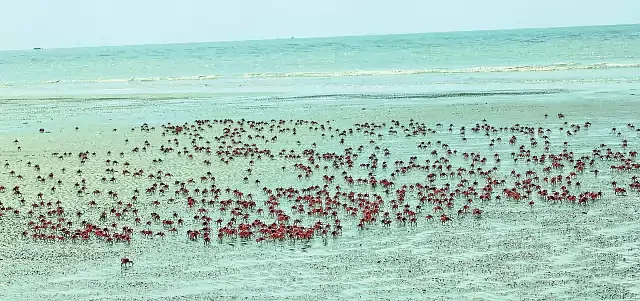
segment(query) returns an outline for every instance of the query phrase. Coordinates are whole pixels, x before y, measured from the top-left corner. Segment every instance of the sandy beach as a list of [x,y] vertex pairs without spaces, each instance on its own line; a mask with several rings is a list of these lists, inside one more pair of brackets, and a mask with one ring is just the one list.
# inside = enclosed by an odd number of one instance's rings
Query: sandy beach
[[[610,165],[623,165],[621,159],[594,159],[593,149],[617,151],[635,163],[629,152],[637,150],[638,132],[627,124],[637,124],[640,105],[635,95],[623,100],[587,97],[559,102],[548,100],[543,96],[499,96],[482,98],[464,97],[424,103],[418,99],[392,103],[368,100],[338,103],[316,101],[243,103],[209,103],[197,100],[97,102],[90,109],[81,103],[68,102],[24,105],[6,100],[2,105],[8,117],[2,120],[8,130],[1,131],[0,172],[2,210],[0,218],[0,300],[634,300],[639,297],[638,262],[639,209],[637,189],[629,188],[638,169],[623,172],[610,169]],[[255,200],[256,207],[239,210],[249,218],[244,223],[239,215],[234,227],[257,220],[270,224],[312,226],[318,221],[331,226],[328,235],[316,230],[312,239],[271,239],[256,230],[248,240],[228,235],[218,241],[219,228],[226,226],[239,200]],[[306,201],[296,202],[296,196],[317,195],[320,199],[333,198],[356,208],[358,203],[347,196],[351,192],[370,202],[378,195],[384,200],[373,220],[362,224],[363,207],[354,215],[334,204],[309,206]],[[130,242],[108,242],[92,233],[86,241],[62,234],[60,228],[84,229],[87,222],[120,234],[123,226],[132,227]],[[421,198],[434,190],[416,188],[417,183],[439,189],[450,183],[450,192],[472,188],[480,194],[454,195],[451,208],[434,210],[435,203]],[[549,201],[537,192],[564,190],[570,195],[601,191],[603,196],[581,204],[570,200]],[[467,172],[479,168],[485,171],[496,167],[490,178],[506,182],[495,186],[489,201],[479,199],[488,177]],[[557,161],[565,166],[547,173],[542,170],[553,162],[525,162],[535,156],[561,156],[565,148],[571,159]],[[386,179],[395,182],[388,195],[382,185],[348,184],[345,175],[358,179]],[[190,240],[186,230],[202,230],[204,216],[211,217],[211,243],[206,243],[203,236]],[[347,148],[352,148],[353,168],[322,159],[324,153],[344,155]],[[290,220],[281,221],[267,212],[269,196],[262,187],[271,189],[279,207]],[[503,189],[515,189],[525,196],[524,180],[533,180],[541,188],[518,200],[509,198]],[[439,165],[465,170],[460,176],[427,178]],[[160,221],[177,221],[174,213],[185,221],[173,234]],[[337,216],[309,215],[312,209],[330,206]],[[166,194],[144,192],[156,182],[169,185]],[[550,184],[543,177],[570,176],[572,183]],[[221,190],[218,197],[193,192],[214,185]],[[299,180],[296,164],[308,166],[313,172]],[[510,154],[521,148],[531,152],[515,163]],[[377,169],[361,167],[373,153],[378,160]],[[100,218],[102,211],[122,212],[129,202],[132,206],[119,218],[110,212],[105,220]],[[576,172],[576,160],[589,155],[583,172]],[[399,196],[397,190],[407,191],[398,210],[391,205]],[[243,148],[233,159],[216,151]],[[522,134],[525,127],[543,128],[543,134]],[[273,155],[250,156],[252,145]],[[292,188],[298,192],[276,196],[277,187]],[[473,131],[475,126],[492,125],[497,132]],[[478,155],[485,163],[464,159],[463,153]],[[51,240],[32,237],[37,233],[64,237]],[[383,226],[383,212],[390,212],[391,225]],[[134,261],[131,267],[120,267],[123,256]],[[34,227],[45,219],[52,222],[37,232]],[[122,171],[144,171],[144,176],[123,175]],[[194,146],[211,147],[212,153],[194,151]],[[396,171],[413,164],[433,167]],[[190,193],[174,194],[183,182]],[[616,196],[612,181],[627,192]],[[226,211],[219,211],[223,200],[232,200]],[[211,122],[192,129],[195,120],[206,120]],[[135,224],[132,210],[137,208],[141,223]],[[86,163],[80,163],[79,152],[88,152]],[[167,124],[184,126],[179,135]],[[414,222],[408,221],[412,215],[402,210],[407,207],[418,219]],[[65,213],[47,215],[59,205]],[[242,197],[226,192],[226,188],[243,192]],[[304,203],[303,214],[290,207]],[[233,124],[215,123],[219,119],[233,119]],[[336,177],[330,184],[323,180],[324,175]],[[235,127],[237,135],[223,137],[226,129],[233,133]],[[197,202],[190,208],[187,198],[192,196]],[[162,146],[176,149],[172,152],[161,152]],[[118,199],[108,196],[108,190],[118,193]],[[153,236],[145,237],[141,230],[150,230]],[[428,147],[419,148],[420,142],[432,142]],[[512,136],[518,137],[514,145],[507,142]],[[201,180],[209,171],[214,179]],[[335,219],[340,219],[341,230],[337,231]],[[82,194],[76,193],[81,185],[87,188]],[[406,221],[396,221],[397,211]],[[443,213],[452,219],[440,222]],[[502,138],[490,148],[491,139]],[[351,128],[353,134],[338,135]],[[376,123],[376,129],[361,126]],[[467,203],[468,211],[457,213]],[[215,202],[201,204],[201,198]],[[302,190],[319,185],[308,193]],[[140,130],[148,122],[149,131]],[[17,185],[21,195],[12,192]]]

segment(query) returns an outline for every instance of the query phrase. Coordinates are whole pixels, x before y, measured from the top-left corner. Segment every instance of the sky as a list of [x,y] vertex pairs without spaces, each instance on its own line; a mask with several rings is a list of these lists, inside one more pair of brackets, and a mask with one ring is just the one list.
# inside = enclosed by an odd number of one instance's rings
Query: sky
[[57,48],[115,45],[150,44],[264,39],[296,37],[317,37],[404,33],[570,26],[640,23],[640,0],[415,0],[196,0],[0,0],[0,50],[29,49],[34,47]]

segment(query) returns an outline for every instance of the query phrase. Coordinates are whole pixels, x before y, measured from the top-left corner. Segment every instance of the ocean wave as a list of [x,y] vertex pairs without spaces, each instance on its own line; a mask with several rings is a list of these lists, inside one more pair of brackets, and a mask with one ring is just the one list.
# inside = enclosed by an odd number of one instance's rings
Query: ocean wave
[[162,76],[119,78],[73,79],[61,79],[45,80],[37,82],[8,82],[0,83],[0,88],[6,88],[14,85],[35,84],[111,84],[137,82],[184,81],[201,81],[214,80],[222,78],[312,78],[349,77],[386,76],[420,75],[425,74],[451,74],[474,73],[498,73],[521,72],[545,72],[579,70],[620,69],[640,68],[640,63],[605,63],[589,64],[567,63],[558,63],[547,65],[529,65],[493,67],[445,68],[413,69],[385,70],[359,70],[328,72],[315,72],[311,71],[291,72],[276,72],[250,73],[234,75],[218,75],[212,74],[206,75],[184,76]]
[[173,100],[193,100],[206,99],[208,98],[197,96],[192,96],[150,95],[127,95],[119,96],[114,96],[42,96],[20,97],[0,97],[0,102],[5,101],[54,101],[59,102],[82,101],[84,102],[89,101],[110,101],[127,100],[136,101]]
[[214,80],[220,77],[216,75],[198,75],[196,76],[165,77],[161,76],[157,77],[150,77],[128,78],[118,78],[96,79],[84,79],[62,80],[49,80],[43,81],[40,83],[47,84],[70,83],[115,83],[138,82],[144,82],[167,81],[187,81],[210,80]]
[[460,73],[490,73],[513,72],[539,72],[544,71],[548,72],[555,71],[581,70],[604,69],[640,68],[640,63],[623,64],[619,63],[606,63],[588,64],[566,63],[560,63],[548,65],[533,65],[490,67],[449,68],[437,68],[405,70],[359,70],[332,72],[297,72],[275,73],[265,72],[267,73],[247,73],[243,77],[252,78],[276,78],[299,77],[345,77],[368,76],[383,76],[406,75],[435,74]]

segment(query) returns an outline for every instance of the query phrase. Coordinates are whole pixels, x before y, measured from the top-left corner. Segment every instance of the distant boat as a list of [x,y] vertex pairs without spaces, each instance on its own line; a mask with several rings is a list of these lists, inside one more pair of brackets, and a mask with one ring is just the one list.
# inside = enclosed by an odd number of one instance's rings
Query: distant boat
[[40,47],[34,47],[33,50],[42,50],[42,48]]

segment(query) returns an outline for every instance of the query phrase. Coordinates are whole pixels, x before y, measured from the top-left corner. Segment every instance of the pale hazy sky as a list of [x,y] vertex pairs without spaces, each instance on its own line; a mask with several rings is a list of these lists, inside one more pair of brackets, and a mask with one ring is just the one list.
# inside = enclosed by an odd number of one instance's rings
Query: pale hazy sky
[[640,0],[439,0],[247,0],[76,0],[0,0],[0,49],[26,49],[34,47],[50,48],[87,46],[260,39],[299,37],[331,36],[468,30],[640,23]]

